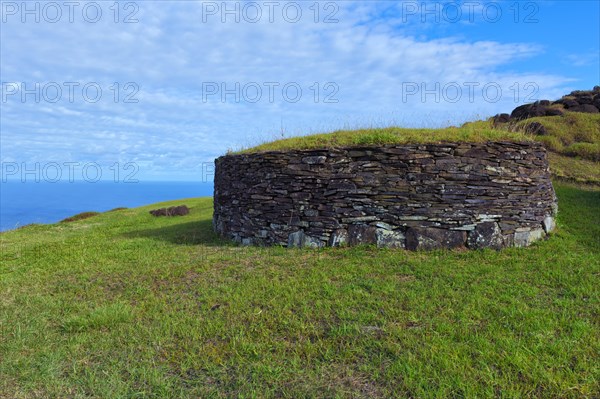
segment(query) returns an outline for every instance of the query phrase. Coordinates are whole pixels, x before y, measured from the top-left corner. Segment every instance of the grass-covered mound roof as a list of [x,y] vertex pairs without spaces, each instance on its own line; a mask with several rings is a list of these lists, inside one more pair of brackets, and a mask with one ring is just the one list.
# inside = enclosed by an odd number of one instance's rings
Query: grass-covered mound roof
[[[340,130],[332,132],[287,138],[264,143],[253,147],[234,152],[235,153],[253,153],[273,151],[311,149],[379,145],[460,142],[511,141],[519,142],[535,140],[545,143],[549,150],[564,155],[576,156],[595,161],[600,160],[600,114],[572,113],[568,112],[560,116],[538,117],[507,124],[495,125],[492,119],[467,123],[459,127],[451,127],[436,129],[421,129],[394,127],[347,130]],[[535,122],[543,124],[547,130],[542,134],[530,133],[528,127]]]
[[[231,154],[245,154],[277,151],[364,146],[377,146],[399,144],[439,143],[448,142],[471,142],[504,141],[522,142],[535,140],[543,143],[549,151],[550,165],[553,176],[584,183],[600,184],[600,114],[579,113],[566,111],[564,115],[536,117],[502,124],[495,123],[494,118],[481,121],[469,122],[459,127],[452,127],[437,129],[415,129],[395,127],[349,130],[341,130],[330,133],[318,134],[288,138],[264,143],[251,148],[243,149]],[[540,123],[545,129],[539,129]]]
[[313,149],[364,146],[375,146],[399,144],[411,144],[453,142],[513,141],[518,142],[533,140],[524,133],[493,129],[489,123],[486,125],[465,125],[461,127],[451,127],[439,129],[416,129],[395,127],[349,130],[342,130],[326,133],[287,138],[261,144],[257,146],[236,152],[237,153],[254,153],[272,151]]

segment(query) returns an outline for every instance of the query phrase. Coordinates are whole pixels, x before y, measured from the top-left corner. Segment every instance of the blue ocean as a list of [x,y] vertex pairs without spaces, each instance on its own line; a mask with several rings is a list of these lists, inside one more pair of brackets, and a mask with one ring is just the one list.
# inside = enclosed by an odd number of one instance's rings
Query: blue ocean
[[136,207],[163,201],[174,200],[193,197],[204,197],[213,195],[213,183],[187,182],[148,182],[126,183],[104,182],[59,182],[55,183],[45,182],[31,182],[10,181],[0,183],[0,231],[9,230],[32,223],[54,223],[80,212],[91,211],[103,212],[118,207]]

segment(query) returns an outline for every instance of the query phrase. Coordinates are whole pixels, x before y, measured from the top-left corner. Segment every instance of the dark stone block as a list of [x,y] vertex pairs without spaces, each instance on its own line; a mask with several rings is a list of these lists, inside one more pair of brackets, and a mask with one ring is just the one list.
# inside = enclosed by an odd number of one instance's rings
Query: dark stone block
[[447,248],[455,248],[464,247],[466,240],[466,231],[456,231],[434,228],[410,227],[406,233],[406,248],[410,250],[427,250]]
[[405,236],[401,231],[397,230],[392,231],[384,228],[378,228],[376,231],[376,240],[377,246],[381,248],[404,249],[406,244],[405,243]]
[[481,249],[485,248],[500,249],[503,247],[504,243],[502,232],[496,222],[484,222],[478,224],[475,229],[469,232],[467,242],[467,246],[472,249]]
[[360,224],[355,225],[350,225],[348,229],[348,242],[350,245],[369,244],[377,244],[377,236],[376,234],[377,228],[373,226],[366,225]]

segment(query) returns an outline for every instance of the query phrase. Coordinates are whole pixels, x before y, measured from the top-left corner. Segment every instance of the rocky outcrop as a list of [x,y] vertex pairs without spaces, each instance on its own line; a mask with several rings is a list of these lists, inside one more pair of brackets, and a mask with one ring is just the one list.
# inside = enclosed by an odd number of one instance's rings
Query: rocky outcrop
[[485,143],[455,143],[313,150],[227,155],[216,159],[213,225],[218,234],[245,245],[281,245],[291,247],[314,247],[367,244],[391,248],[404,248],[412,250],[444,248],[499,248],[511,246],[525,246],[543,237],[554,228],[554,217],[557,207],[544,147],[538,143],[489,142]]
[[[492,119],[495,125],[537,117],[546,116],[554,116],[563,115],[565,111],[587,113],[600,113],[600,86],[595,86],[593,90],[587,91],[580,90],[574,91],[558,100],[553,102],[548,100],[543,100],[528,104],[521,105],[513,110],[511,114],[498,114]],[[534,132],[537,134],[545,134],[542,132]]]

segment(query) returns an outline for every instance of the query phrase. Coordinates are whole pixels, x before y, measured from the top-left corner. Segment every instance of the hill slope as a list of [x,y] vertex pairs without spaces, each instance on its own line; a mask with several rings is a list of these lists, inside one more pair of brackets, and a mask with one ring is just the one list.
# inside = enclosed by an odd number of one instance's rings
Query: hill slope
[[[416,253],[360,247],[316,251],[236,247],[217,239],[211,229],[212,202],[209,198],[183,200],[140,208],[109,212],[74,222],[29,227],[0,234],[0,398],[65,397],[334,397],[487,397],[499,395],[510,397],[593,397],[600,374],[595,358],[600,348],[598,313],[600,297],[600,197],[598,191],[588,191],[558,184],[557,191],[560,203],[557,234],[529,248],[487,251]],[[147,210],[181,203],[192,207],[189,216],[154,219]]]

